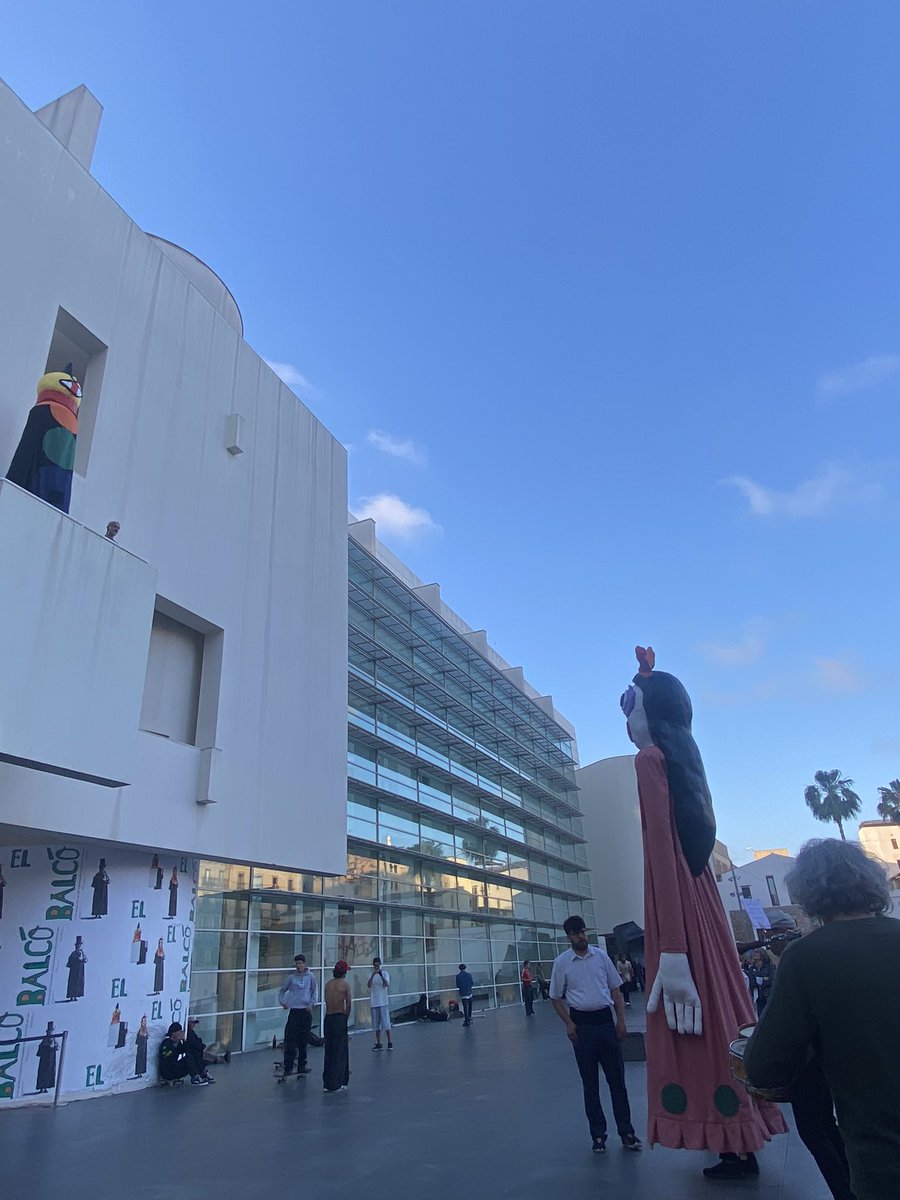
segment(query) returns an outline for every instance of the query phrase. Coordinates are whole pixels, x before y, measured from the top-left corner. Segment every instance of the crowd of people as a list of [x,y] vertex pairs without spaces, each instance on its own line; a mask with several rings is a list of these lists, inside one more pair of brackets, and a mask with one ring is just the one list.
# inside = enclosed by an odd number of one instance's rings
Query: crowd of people
[[[793,898],[820,927],[801,937],[793,919],[782,913],[767,941],[738,947],[747,987],[759,1017],[742,1059],[750,1089],[782,1089],[791,1105],[798,1134],[814,1158],[835,1200],[896,1200],[900,1195],[900,982],[900,922],[888,917],[892,899],[882,870],[855,843],[827,840],[806,844],[787,880]],[[590,942],[583,918],[572,914],[562,926],[570,947],[554,960],[549,982],[538,964],[522,963],[521,984],[525,1014],[534,1015],[534,988],[551,1001],[573,1048],[594,1153],[606,1153],[609,1127],[600,1097],[600,1071],[606,1079],[616,1132],[624,1149],[639,1152],[643,1147],[632,1123],[621,1044],[626,1037],[625,1011],[634,992],[647,987],[642,962],[620,953],[615,960]],[[324,989],[324,1091],[347,1089],[350,1076],[348,1026],[352,1005],[347,962],[339,961]],[[288,1014],[284,1034],[284,1074],[309,1073],[306,1055],[319,988],[301,953],[278,995]],[[207,1067],[215,1058],[196,1033],[197,1018],[189,1019],[187,1033],[178,1022],[171,1025],[159,1051],[159,1073],[166,1082],[187,1078],[197,1087],[214,1082]],[[367,980],[375,1051],[395,1048],[390,1013],[390,972],[376,956]],[[459,999],[444,1007],[422,995],[416,1013],[421,1019],[445,1021],[456,1014],[471,1026],[476,986],[472,973],[460,962],[455,982]],[[835,963],[848,978],[869,980],[864,996],[858,989],[835,987]]]

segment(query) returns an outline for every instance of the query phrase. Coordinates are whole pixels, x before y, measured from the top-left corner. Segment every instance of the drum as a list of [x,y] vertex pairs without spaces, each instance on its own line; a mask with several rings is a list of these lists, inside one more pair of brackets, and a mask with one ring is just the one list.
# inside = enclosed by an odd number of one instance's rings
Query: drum
[[751,1035],[755,1027],[753,1025],[740,1028],[740,1038],[730,1043],[729,1050],[730,1065],[732,1077],[743,1085],[749,1095],[759,1100],[775,1103],[781,1103],[789,1100],[788,1089],[783,1087],[779,1088],[759,1088],[748,1082],[744,1065],[744,1054]]

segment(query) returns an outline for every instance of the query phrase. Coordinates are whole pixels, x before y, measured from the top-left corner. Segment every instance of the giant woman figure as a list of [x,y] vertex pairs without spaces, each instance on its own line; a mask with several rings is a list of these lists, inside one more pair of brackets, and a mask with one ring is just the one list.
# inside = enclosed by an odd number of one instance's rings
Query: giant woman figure
[[716,834],[711,798],[701,757],[691,732],[692,706],[685,688],[673,675],[656,671],[653,648],[636,647],[639,671],[621,699],[630,737],[638,749],[635,762],[640,803],[645,873],[645,959],[648,990],[647,1045],[648,1143],[677,1148],[718,1152],[720,1161],[703,1172],[713,1179],[741,1179],[759,1174],[755,1154],[772,1134],[787,1131],[779,1107],[756,1100],[730,1078],[729,1045],[755,1018],[736,949],[709,862]]

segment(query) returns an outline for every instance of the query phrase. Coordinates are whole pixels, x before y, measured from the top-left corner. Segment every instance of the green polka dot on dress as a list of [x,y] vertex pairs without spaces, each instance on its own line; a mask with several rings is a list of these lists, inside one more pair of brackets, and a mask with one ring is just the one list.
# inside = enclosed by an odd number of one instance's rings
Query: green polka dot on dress
[[679,1084],[669,1083],[664,1086],[661,1091],[662,1104],[665,1111],[674,1114],[683,1114],[686,1110],[688,1101],[685,1090]]
[[738,1097],[734,1090],[730,1086],[724,1085],[720,1085],[716,1090],[714,1094],[714,1103],[717,1110],[724,1116],[729,1117],[736,1115],[739,1111],[740,1107],[740,1102]]

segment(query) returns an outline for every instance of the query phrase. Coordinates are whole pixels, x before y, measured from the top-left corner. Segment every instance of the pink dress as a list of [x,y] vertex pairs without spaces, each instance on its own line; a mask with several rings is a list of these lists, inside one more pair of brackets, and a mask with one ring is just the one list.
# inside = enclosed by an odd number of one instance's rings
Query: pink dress
[[678,1149],[742,1153],[759,1150],[772,1134],[788,1132],[779,1106],[755,1100],[730,1075],[729,1044],[739,1036],[739,1027],[754,1023],[756,1018],[712,871],[708,864],[699,878],[692,875],[684,857],[673,818],[664,754],[656,746],[639,751],[635,760],[640,801],[645,864],[645,960],[648,988],[657,975],[660,952],[686,952],[702,1006],[703,1035],[682,1035],[668,1029],[662,999],[656,1013],[647,1015],[648,1143]]

